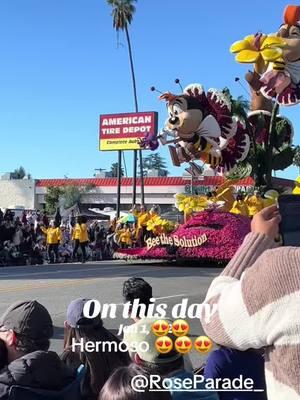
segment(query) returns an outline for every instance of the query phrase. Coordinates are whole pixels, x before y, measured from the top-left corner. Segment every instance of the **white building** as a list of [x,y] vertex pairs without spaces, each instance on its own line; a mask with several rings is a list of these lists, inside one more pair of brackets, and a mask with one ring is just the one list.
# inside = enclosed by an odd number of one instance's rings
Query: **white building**
[[[89,178],[87,179],[59,179],[23,180],[0,180],[0,208],[8,208],[43,209],[45,202],[45,196],[49,187],[61,187],[73,185],[82,188],[93,185],[93,188],[81,197],[81,203],[93,208],[98,208],[102,210],[106,207],[111,207],[116,208],[117,198],[117,178]],[[190,193],[193,186],[193,193],[205,193],[214,190],[224,182],[224,178],[219,176],[206,176],[201,180],[194,178],[192,183],[191,178],[185,177],[148,177],[144,178],[145,190],[145,203],[149,205],[160,205],[163,210],[171,209],[174,204],[174,195],[178,193]],[[121,208],[124,210],[131,208],[132,198],[132,178],[122,178],[121,199]],[[240,190],[246,191],[254,185],[252,178],[247,178],[238,182],[235,186],[237,191]],[[284,179],[274,178],[277,185],[290,187],[294,187],[294,182],[289,180]],[[141,204],[140,193],[140,179],[137,179],[137,204]]]

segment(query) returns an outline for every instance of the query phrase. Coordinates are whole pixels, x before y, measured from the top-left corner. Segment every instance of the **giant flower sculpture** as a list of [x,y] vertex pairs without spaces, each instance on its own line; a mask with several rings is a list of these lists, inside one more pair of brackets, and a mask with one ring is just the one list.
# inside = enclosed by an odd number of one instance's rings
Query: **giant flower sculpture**
[[256,72],[263,73],[266,69],[267,64],[270,62],[280,61],[283,53],[283,49],[287,43],[280,37],[272,36],[265,35],[259,32],[258,34],[246,36],[244,39],[236,42],[231,46],[230,51],[237,54],[235,58],[237,62],[242,63],[254,63]]

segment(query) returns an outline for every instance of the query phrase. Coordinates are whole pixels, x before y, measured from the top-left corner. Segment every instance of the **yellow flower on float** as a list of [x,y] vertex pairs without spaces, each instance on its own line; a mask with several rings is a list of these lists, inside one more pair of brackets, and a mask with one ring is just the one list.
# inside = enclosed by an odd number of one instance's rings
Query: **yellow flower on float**
[[300,195],[300,176],[296,179],[295,184],[295,188],[293,190],[293,194],[295,194]]
[[156,224],[156,220],[157,218],[156,217],[149,219],[147,222],[147,223],[146,227],[147,231],[153,231],[155,228]]
[[147,223],[147,230],[149,231],[153,231],[159,226],[163,226],[164,224],[164,220],[163,220],[157,215],[156,215],[150,219]]
[[178,206],[179,211],[181,211],[185,213],[190,213],[196,205],[196,201],[195,200],[192,196],[187,196],[189,197],[185,197],[179,204],[179,208]]
[[183,212],[187,215],[191,214],[193,212],[199,212],[204,210],[207,206],[207,198],[204,196],[184,196],[186,197],[182,199],[177,206],[178,210]]
[[197,204],[195,212],[196,211],[202,211],[206,209],[208,205],[208,201],[206,196],[198,196],[197,199]]
[[235,58],[237,62],[242,63],[254,63],[256,72],[261,73],[265,71],[267,63],[271,62],[275,62],[281,58],[283,53],[283,49],[286,45],[286,43],[281,37],[273,36],[269,36],[264,34],[248,35],[242,40],[236,42],[231,45],[230,49],[231,53],[237,53]]
[[162,218],[156,215],[147,222],[147,228],[146,226],[147,231],[151,231],[153,234],[157,235],[171,231],[174,229],[174,225],[169,221],[165,219],[160,219]]

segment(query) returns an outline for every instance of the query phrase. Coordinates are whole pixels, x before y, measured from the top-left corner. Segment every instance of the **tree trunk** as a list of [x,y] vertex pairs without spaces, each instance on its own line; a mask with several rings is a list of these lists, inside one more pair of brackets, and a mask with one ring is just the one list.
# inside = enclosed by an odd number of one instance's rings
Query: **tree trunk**
[[[128,47],[129,56],[131,72],[133,89],[134,95],[135,108],[135,112],[138,112],[138,106],[136,86],[135,74],[134,70],[131,45],[128,29],[126,24],[125,29],[125,31]],[[136,203],[136,194],[137,172],[137,150],[134,150],[133,165],[133,189],[132,205],[133,207]],[[141,195],[142,205],[144,202],[144,184],[143,175],[142,156],[142,152],[140,148],[139,152],[140,160],[141,182]]]

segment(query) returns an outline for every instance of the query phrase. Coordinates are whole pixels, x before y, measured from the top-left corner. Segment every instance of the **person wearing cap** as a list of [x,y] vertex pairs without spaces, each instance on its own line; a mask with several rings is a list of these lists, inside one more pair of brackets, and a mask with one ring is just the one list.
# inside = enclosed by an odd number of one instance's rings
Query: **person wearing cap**
[[[175,382],[182,381],[182,382],[187,379],[193,379],[193,372],[187,371],[184,367],[184,356],[175,350],[174,346],[168,354],[161,354],[155,346],[157,338],[152,331],[152,325],[158,318],[147,318],[140,321],[136,324],[137,328],[135,331],[130,333],[130,340],[132,343],[136,343],[136,349],[137,351],[133,361],[151,375],[159,375],[163,378],[168,378],[172,383],[170,389],[172,400],[218,400],[218,395],[212,391],[200,391],[205,389],[204,383],[197,382],[197,391],[189,391],[182,388],[182,390],[176,388]],[[167,335],[174,344],[176,338],[173,333],[168,333]],[[140,344],[145,342],[149,344],[147,352]],[[172,320],[164,318],[167,322],[171,324]]]
[[[75,384],[76,371],[71,369],[64,365],[56,353],[49,351],[50,339],[53,335],[53,324],[49,313],[45,307],[35,300],[33,301],[22,301],[15,303],[9,307],[0,319],[0,339],[5,345],[7,353],[7,365],[0,370],[0,400],[7,400],[11,398],[10,393],[13,387],[17,387],[17,392],[26,387],[29,391],[44,390],[54,395]],[[71,400],[71,397],[65,397],[66,400]],[[17,396],[13,399],[23,398]]]
[[50,227],[46,228],[45,226],[41,226],[42,233],[43,232],[46,236],[47,246],[48,252],[48,256],[51,264],[58,261],[58,248],[61,238],[61,232],[60,228],[55,225],[55,221],[52,220],[50,223]]
[[[88,299],[78,298],[70,303],[67,310],[67,317],[64,326],[64,351],[60,358],[70,367],[77,369],[82,363],[86,371],[81,387],[81,396],[82,400],[96,400],[99,393],[105,383],[114,370],[119,367],[128,365],[130,361],[129,353],[119,350],[120,340],[110,332],[103,326],[103,322],[100,316],[93,318],[86,318],[83,313],[84,306]],[[101,346],[99,352],[95,347],[95,351],[87,351],[87,349],[74,346],[74,342],[82,342],[87,343],[87,342],[100,343],[116,343],[116,347],[112,346],[113,351],[102,351]]]

